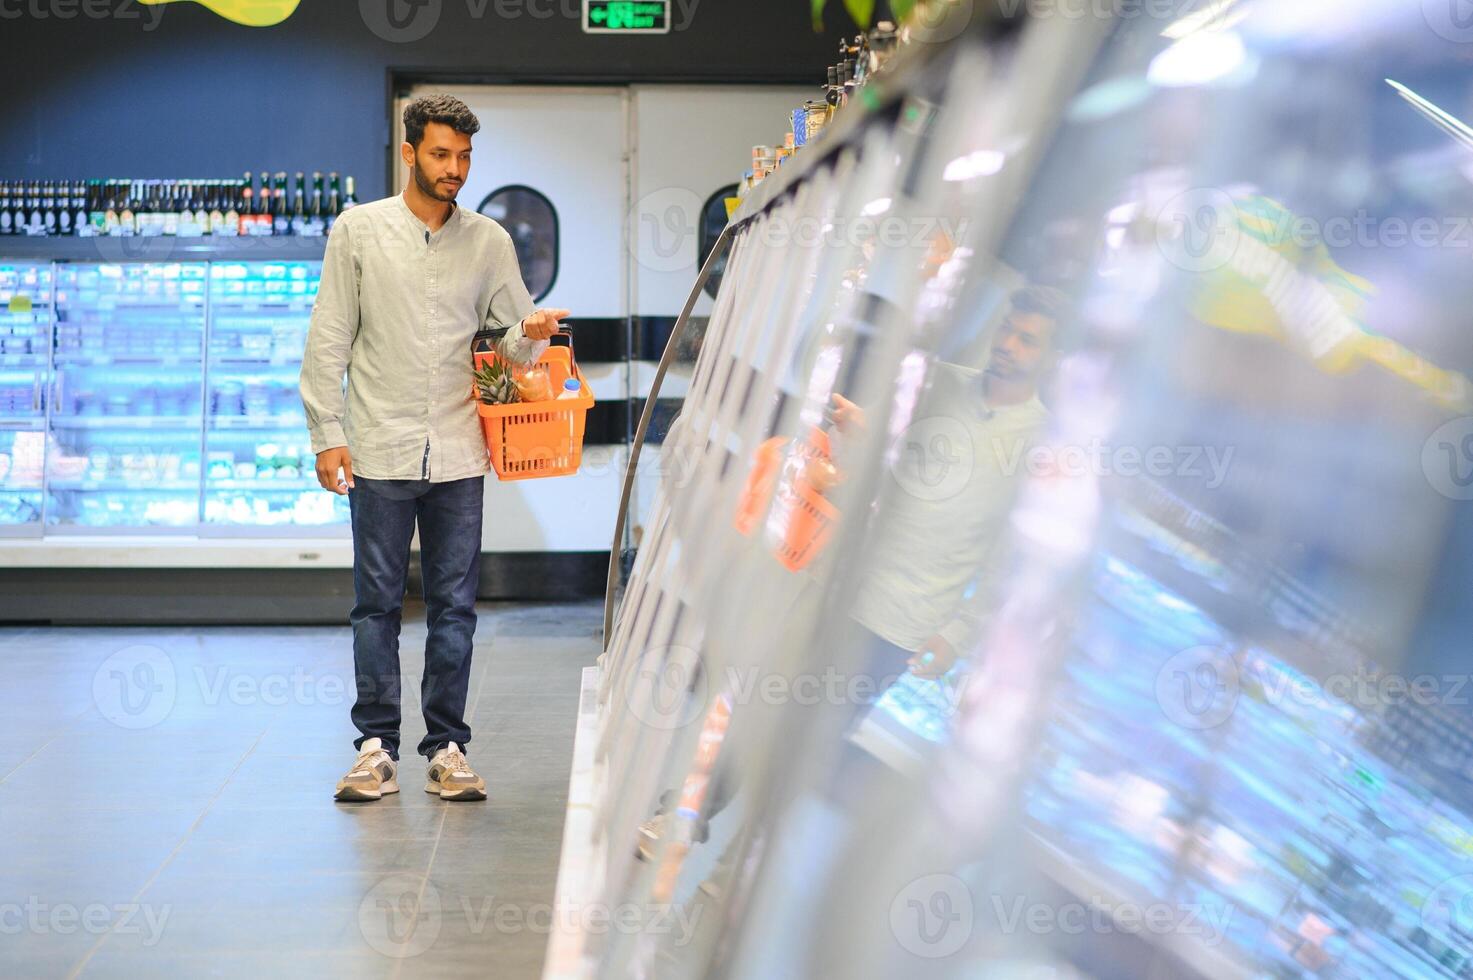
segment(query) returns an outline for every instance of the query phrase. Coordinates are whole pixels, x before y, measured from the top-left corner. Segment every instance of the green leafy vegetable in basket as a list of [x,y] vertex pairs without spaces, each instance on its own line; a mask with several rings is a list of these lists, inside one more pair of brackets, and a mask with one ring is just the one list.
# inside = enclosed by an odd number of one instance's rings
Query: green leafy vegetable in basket
[[516,403],[520,401],[520,395],[511,371],[498,359],[493,358],[484,363],[474,374],[474,382],[479,398],[483,403],[495,405]]

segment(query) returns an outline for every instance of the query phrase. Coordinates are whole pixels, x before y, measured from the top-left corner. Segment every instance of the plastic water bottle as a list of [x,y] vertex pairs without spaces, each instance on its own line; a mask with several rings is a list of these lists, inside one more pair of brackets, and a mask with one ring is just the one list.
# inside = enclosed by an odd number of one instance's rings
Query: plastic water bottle
[[581,387],[579,381],[573,378],[568,378],[564,383],[563,390],[558,394],[557,399],[578,399],[581,395]]

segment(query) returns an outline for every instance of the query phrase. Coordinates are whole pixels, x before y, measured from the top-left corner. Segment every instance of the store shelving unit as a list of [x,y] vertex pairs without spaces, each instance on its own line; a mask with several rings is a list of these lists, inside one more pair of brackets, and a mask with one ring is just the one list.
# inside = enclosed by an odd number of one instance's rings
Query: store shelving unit
[[322,239],[8,239],[0,240],[0,537],[9,564],[100,565],[107,540],[128,541],[137,565],[175,567],[213,561],[234,568],[241,553],[224,542],[231,538],[258,538],[253,560],[292,565],[343,567],[348,563],[346,501],[317,489],[296,381],[325,245]]
[[0,261],[0,536],[39,536],[43,525],[47,396],[50,352],[49,337],[53,291],[53,268],[49,263]]

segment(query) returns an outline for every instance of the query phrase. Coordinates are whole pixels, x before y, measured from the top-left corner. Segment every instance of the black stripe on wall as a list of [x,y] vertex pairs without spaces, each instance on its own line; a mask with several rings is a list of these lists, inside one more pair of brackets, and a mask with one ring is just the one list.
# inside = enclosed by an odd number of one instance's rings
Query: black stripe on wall
[[[633,318],[632,331],[632,360],[657,361],[661,359],[677,321],[677,317],[658,317],[645,316]],[[684,335],[677,353],[678,360],[685,362],[695,362],[710,317],[692,317]]]

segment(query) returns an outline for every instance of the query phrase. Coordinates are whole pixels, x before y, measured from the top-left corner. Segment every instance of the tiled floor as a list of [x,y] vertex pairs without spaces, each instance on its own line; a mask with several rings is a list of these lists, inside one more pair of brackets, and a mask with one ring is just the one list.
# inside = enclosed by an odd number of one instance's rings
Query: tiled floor
[[[402,793],[372,804],[339,804],[330,799],[335,781],[353,761],[351,637],[347,628],[163,629],[0,629],[0,973],[18,977],[123,976],[537,977],[549,930],[581,671],[597,657],[601,604],[483,607],[470,692],[471,761],[488,781],[490,797],[485,803],[448,804],[422,791],[423,761],[401,755]],[[422,609],[410,608],[403,628],[404,743],[409,754],[424,731],[417,704],[424,629]]]

